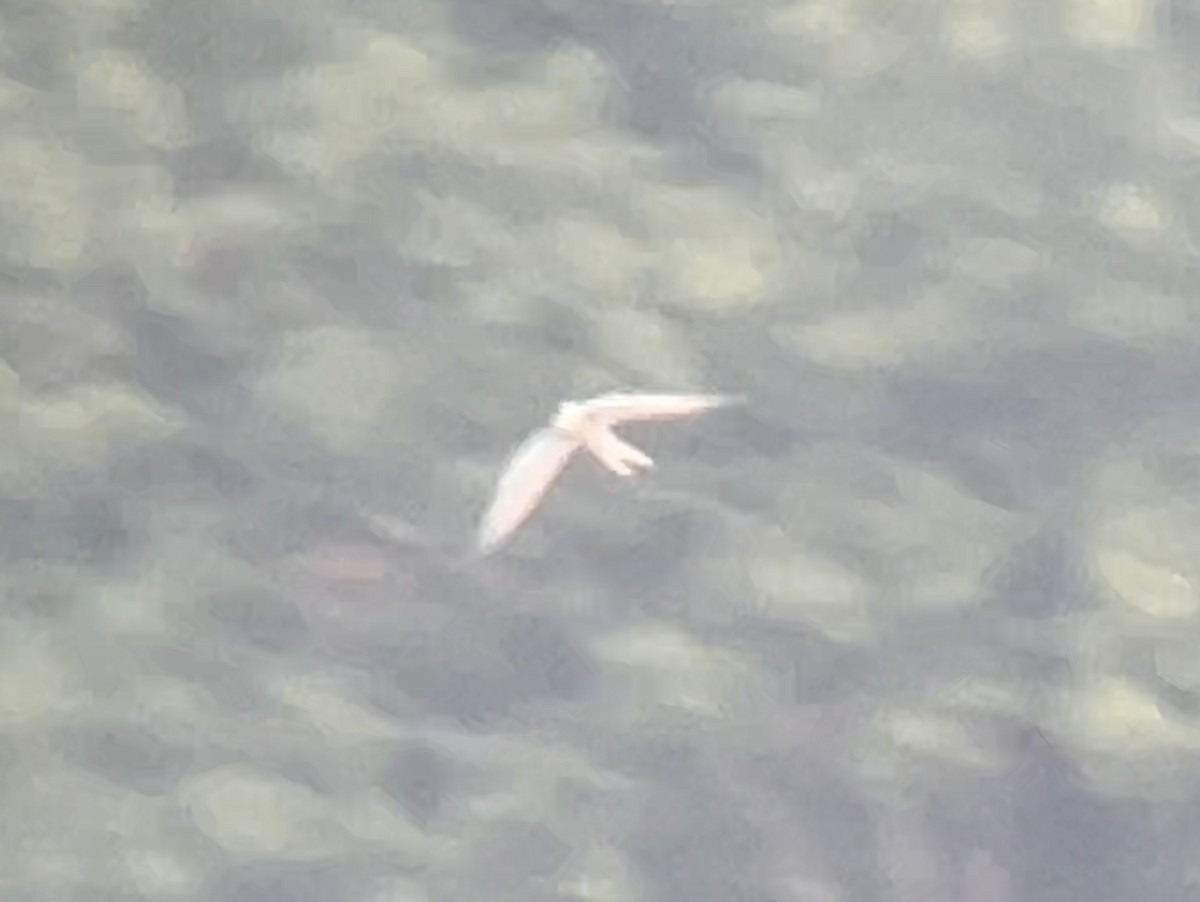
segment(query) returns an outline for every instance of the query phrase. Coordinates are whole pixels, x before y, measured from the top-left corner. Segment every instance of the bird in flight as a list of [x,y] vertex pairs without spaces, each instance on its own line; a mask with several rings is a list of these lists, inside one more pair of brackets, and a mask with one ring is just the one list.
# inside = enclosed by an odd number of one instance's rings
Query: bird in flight
[[603,465],[619,475],[627,477],[654,466],[653,460],[639,449],[619,438],[612,428],[624,422],[679,419],[744,400],[740,397],[725,395],[647,394],[613,393],[582,402],[564,402],[550,425],[534,433],[513,453],[500,480],[492,503],[482,520],[477,537],[477,550],[486,555],[497,549],[527,520],[576,451],[585,448]]

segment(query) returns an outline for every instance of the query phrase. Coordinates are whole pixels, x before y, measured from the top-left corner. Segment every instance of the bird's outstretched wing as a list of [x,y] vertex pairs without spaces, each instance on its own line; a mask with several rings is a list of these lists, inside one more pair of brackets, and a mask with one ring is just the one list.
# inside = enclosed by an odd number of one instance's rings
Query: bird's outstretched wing
[[585,412],[608,423],[615,424],[628,421],[681,419],[708,410],[743,401],[740,396],[726,395],[651,394],[613,393],[588,400],[581,405]]
[[510,459],[500,480],[492,503],[481,522],[476,541],[478,551],[485,555],[496,549],[523,524],[532,513],[580,445],[577,438],[564,430],[552,427],[537,431],[517,448]]

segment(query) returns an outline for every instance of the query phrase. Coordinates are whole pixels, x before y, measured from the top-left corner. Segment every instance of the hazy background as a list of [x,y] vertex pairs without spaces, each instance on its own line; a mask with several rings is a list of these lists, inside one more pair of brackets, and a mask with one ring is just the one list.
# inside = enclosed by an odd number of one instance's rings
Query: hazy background
[[[1186,0],[835,0],[660,3],[650,0],[9,0],[0,5],[0,884],[2,902],[169,900],[328,902],[858,902],[1190,902],[1200,895],[1200,265],[1200,5]],[[633,484],[581,462],[509,549],[482,565],[457,562],[506,454],[560,399],[616,388],[738,391],[752,403],[686,424],[628,431],[662,466]]]

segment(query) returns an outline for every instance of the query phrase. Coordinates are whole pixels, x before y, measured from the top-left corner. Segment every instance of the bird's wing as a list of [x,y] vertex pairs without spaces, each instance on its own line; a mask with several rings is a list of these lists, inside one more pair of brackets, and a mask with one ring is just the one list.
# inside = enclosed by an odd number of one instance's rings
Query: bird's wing
[[500,546],[532,513],[580,445],[579,441],[568,432],[554,427],[540,430],[528,438],[513,454],[500,480],[492,503],[481,522],[477,537],[477,547],[480,552],[486,554]]
[[653,394],[615,393],[598,397],[585,402],[582,406],[587,413],[609,423],[643,420],[664,420],[684,418],[711,409],[742,401],[739,396],[725,395]]

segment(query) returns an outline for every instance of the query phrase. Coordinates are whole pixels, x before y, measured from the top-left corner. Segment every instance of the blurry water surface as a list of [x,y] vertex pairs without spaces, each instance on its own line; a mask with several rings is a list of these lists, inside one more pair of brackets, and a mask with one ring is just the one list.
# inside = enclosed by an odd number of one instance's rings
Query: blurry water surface
[[[732,902],[1079,902],[1195,900],[1200,889],[1200,654],[1200,6],[1190,0],[689,0],[44,1],[0,5],[0,795],[0,897],[6,902],[166,900],[336,902]],[[483,563],[459,559],[508,450],[565,398],[616,388],[744,391],[752,404],[682,425],[629,430],[661,467],[632,484],[580,463],[508,549]]]

